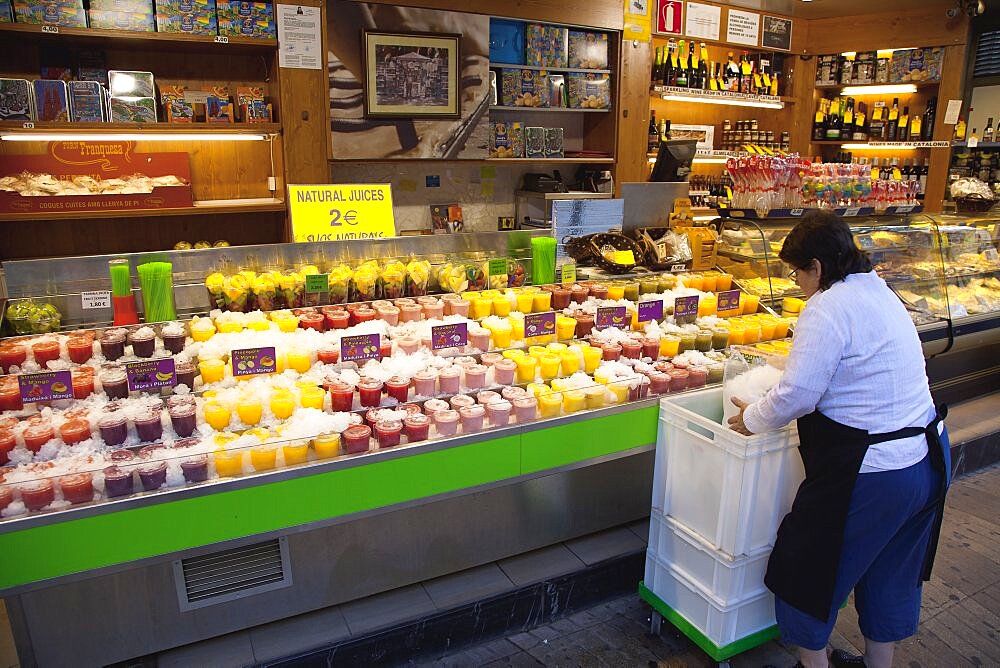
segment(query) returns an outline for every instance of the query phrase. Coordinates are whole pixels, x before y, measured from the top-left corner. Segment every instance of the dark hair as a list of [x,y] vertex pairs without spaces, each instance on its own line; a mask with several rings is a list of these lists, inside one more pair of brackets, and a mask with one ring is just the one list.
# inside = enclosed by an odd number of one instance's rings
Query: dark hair
[[835,214],[823,211],[815,211],[805,215],[786,237],[779,255],[780,259],[797,269],[805,268],[815,259],[821,263],[820,289],[825,290],[851,273],[866,273],[872,271],[872,265],[867,255],[856,246],[851,230],[847,223]]

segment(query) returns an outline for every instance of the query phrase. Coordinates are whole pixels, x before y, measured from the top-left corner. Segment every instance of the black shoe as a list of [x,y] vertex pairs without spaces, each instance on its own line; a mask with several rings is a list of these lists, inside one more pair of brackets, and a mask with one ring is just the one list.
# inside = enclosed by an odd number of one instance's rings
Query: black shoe
[[843,650],[835,649],[830,656],[830,664],[835,668],[865,668],[866,664],[863,655],[853,655]]

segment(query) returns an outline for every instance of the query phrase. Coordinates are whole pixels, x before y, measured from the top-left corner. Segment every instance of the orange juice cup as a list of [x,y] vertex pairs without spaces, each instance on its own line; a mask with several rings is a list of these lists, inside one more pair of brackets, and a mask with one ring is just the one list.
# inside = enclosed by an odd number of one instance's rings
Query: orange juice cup
[[532,294],[532,307],[535,312],[545,312],[551,310],[551,293],[547,291],[540,291]]
[[776,320],[768,318],[768,319],[760,319],[761,341],[769,341],[775,338],[776,328],[778,324]]
[[540,417],[554,417],[560,415],[562,404],[562,398],[560,393],[552,392],[548,392],[537,397]]
[[729,291],[732,287],[732,280],[733,278],[731,274],[723,273],[717,275],[716,284],[716,291]]
[[325,397],[325,392],[322,388],[312,386],[308,387],[304,387],[300,389],[300,403],[303,408],[314,408],[322,411]]
[[782,339],[788,336],[790,320],[786,318],[780,318],[775,321],[774,339]]
[[704,282],[703,278],[701,274],[688,274],[682,276],[681,279],[685,286],[691,288],[698,290],[703,290]]
[[250,449],[250,462],[252,467],[257,471],[269,470],[275,468],[277,449],[273,446],[263,446]]
[[225,375],[225,364],[219,359],[211,358],[199,361],[199,368],[203,383],[207,384],[222,381]]
[[671,358],[679,354],[680,337],[673,335],[664,335],[660,337],[660,356]]
[[308,441],[298,441],[297,442],[289,443],[282,446],[282,451],[286,467],[287,466],[304,463],[308,461]]
[[714,292],[718,289],[717,284],[718,274],[712,273],[708,273],[703,275],[703,287],[702,289],[706,292]]
[[[745,315],[756,313],[759,306],[759,295],[741,294],[741,302],[743,307],[742,312]],[[745,301],[742,299],[745,295]]]
[[272,392],[269,402],[269,406],[272,413],[279,419],[286,419],[290,417],[294,410],[294,396],[290,391],[280,389]]
[[243,471],[243,452],[240,450],[224,450],[220,449],[215,452],[213,456],[217,474],[221,477],[230,477],[242,475]]
[[258,424],[262,417],[263,408],[261,400],[255,397],[240,397],[236,403],[236,409],[239,419],[245,424],[252,426]]

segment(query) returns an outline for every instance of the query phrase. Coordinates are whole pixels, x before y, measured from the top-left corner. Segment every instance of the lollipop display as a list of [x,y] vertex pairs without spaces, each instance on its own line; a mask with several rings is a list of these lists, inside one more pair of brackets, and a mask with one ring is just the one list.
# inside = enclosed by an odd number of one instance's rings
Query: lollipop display
[[732,204],[733,208],[745,208],[756,209],[762,216],[772,209],[787,208],[799,208],[803,206],[803,177],[809,172],[810,162],[801,158],[796,153],[785,156],[745,156],[727,159],[727,170],[734,184]]

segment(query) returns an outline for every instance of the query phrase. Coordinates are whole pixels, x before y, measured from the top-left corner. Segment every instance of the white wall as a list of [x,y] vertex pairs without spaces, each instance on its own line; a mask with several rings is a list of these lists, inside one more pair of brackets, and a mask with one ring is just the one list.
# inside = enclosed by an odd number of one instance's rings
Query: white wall
[[[968,119],[968,135],[971,135],[972,129],[976,128],[981,139],[989,117],[993,117],[995,131],[1000,120],[1000,86],[986,86],[973,88],[969,113],[963,115]],[[938,113],[944,113],[940,109]]]

